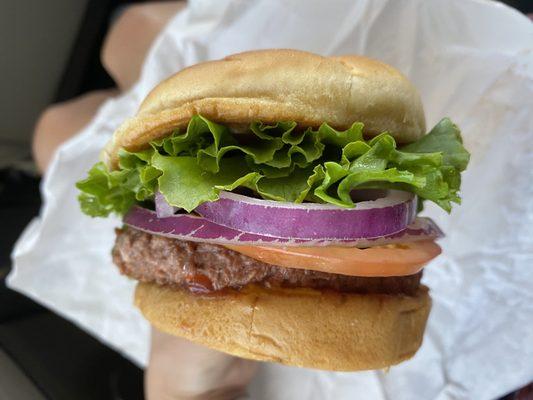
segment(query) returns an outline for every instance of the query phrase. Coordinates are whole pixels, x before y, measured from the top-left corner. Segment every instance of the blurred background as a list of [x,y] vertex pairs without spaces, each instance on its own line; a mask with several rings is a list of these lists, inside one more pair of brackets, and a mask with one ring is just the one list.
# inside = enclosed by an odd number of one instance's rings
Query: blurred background
[[[106,36],[116,20],[130,5],[150,2],[118,0],[25,0],[27,1],[0,1],[0,36],[3,59],[0,68],[2,87],[0,94],[0,214],[0,295],[0,399],[142,399],[142,374],[141,370],[73,325],[28,299],[6,288],[4,280],[10,269],[10,254],[13,244],[24,228],[39,211],[40,205],[39,185],[40,181],[39,169],[32,157],[32,139],[35,126],[42,113],[52,104],[69,100],[94,90],[113,88],[124,85],[114,80],[102,64],[101,55]],[[533,13],[533,0],[515,0],[504,2],[524,13]],[[138,30],[146,29],[143,23],[138,23]],[[518,398],[510,394],[507,399]]]

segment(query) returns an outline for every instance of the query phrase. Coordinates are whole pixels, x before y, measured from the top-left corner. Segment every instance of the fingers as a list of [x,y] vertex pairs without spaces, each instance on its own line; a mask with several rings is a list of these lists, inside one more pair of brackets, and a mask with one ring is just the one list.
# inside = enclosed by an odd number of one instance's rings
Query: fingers
[[153,329],[151,353],[148,367],[145,376],[145,388],[147,400],[170,399],[195,399],[199,400],[216,399],[233,399],[244,393],[248,384],[256,373],[258,367],[258,363],[230,356],[193,343],[186,340],[168,335]]
[[86,125],[92,118],[101,104],[106,100],[116,94],[116,90],[102,90],[88,93],[72,100],[50,106],[41,114],[34,129],[33,141],[32,145],[33,155],[38,168],[42,173],[46,170],[53,155],[59,145],[71,137]]
[[[102,62],[121,90],[127,89],[138,79],[145,56],[154,39],[173,15],[186,6],[186,1],[173,1],[142,4],[128,7],[118,19],[111,29],[105,41],[101,56]],[[50,106],[42,113],[34,129],[33,144],[33,154],[38,168],[41,172],[45,171],[57,147],[85,126],[95,114],[101,103],[119,92],[113,90],[103,90],[89,93],[72,100]]]
[[148,3],[129,6],[116,20],[105,39],[101,54],[101,61],[105,68],[115,81],[121,90],[125,90],[129,88],[138,80],[144,59],[153,41],[166,24],[175,14],[186,6],[186,1]]

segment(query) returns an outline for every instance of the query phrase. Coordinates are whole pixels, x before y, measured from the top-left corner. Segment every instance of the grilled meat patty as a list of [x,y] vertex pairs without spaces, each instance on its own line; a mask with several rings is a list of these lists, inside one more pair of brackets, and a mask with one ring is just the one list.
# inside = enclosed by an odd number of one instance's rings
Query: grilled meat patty
[[187,288],[192,291],[207,292],[230,288],[238,289],[249,284],[261,285],[265,287],[302,287],[318,289],[328,289],[342,292],[361,293],[402,294],[413,295],[419,286],[422,272],[410,276],[390,277],[361,277],[341,275],[309,270],[281,267],[264,263],[219,245],[186,241],[151,234],[129,227],[116,230],[117,237],[113,251],[113,260],[123,274],[142,282],[154,282],[158,284],[173,287]]

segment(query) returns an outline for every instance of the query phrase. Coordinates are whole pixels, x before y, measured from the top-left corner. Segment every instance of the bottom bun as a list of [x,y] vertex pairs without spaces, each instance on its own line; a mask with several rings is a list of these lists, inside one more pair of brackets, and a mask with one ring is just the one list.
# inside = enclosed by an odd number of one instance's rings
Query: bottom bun
[[422,285],[415,296],[337,293],[329,291],[325,292],[307,289],[269,289],[257,287],[247,287],[240,291],[231,291],[221,294],[203,295],[193,294],[185,290],[175,290],[153,284],[139,283],[135,295],[137,305],[148,320],[161,331],[184,338],[233,355],[255,360],[272,361],[294,366],[341,371],[352,371],[384,368],[412,357],[420,347],[431,303],[427,287]]

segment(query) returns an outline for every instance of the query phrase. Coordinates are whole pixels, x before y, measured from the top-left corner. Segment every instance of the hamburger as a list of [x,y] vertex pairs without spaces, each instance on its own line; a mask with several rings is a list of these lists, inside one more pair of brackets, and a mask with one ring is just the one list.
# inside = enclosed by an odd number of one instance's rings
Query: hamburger
[[413,356],[420,346],[431,305],[427,287],[420,284],[423,267],[442,251],[435,241],[443,234],[432,220],[417,216],[424,201],[432,201],[449,213],[452,203],[459,203],[461,175],[469,160],[458,127],[445,117],[426,134],[424,111],[417,91],[401,72],[381,62],[360,56],[327,57],[295,50],[265,50],[247,52],[186,68],[157,85],[146,97],[135,116],[121,124],[102,152],[102,158],[77,185],[82,212],[94,217],[105,217],[112,213],[123,216],[124,225],[117,230],[112,258],[122,273],[138,281],[134,301],[146,318],[158,329],[239,357],[328,370],[351,371],[389,367]]

